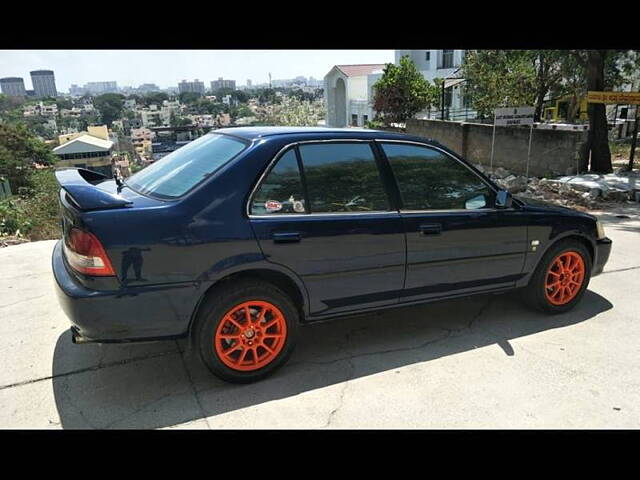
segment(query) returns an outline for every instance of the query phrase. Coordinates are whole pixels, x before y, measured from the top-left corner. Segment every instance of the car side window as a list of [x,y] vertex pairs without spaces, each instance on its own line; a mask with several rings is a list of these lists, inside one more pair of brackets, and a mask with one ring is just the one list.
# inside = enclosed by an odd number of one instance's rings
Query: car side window
[[294,214],[307,213],[305,205],[304,192],[299,167],[294,149],[290,149],[278,159],[275,165],[269,172],[253,196],[251,207],[251,214],[256,215],[287,214]]
[[388,211],[390,207],[371,145],[365,142],[303,144],[299,146],[308,193],[310,213]]
[[495,195],[492,189],[474,173],[452,157],[436,149],[414,145],[395,143],[381,143],[382,148],[390,164],[401,194],[403,205],[403,210],[470,210],[484,208],[492,208],[495,203]]

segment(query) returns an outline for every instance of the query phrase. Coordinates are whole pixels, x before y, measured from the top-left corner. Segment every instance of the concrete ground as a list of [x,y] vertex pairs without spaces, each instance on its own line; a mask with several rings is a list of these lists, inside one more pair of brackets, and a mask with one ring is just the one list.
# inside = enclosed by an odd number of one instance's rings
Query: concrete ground
[[610,212],[602,215],[608,236],[614,240],[612,256],[603,274],[593,279],[581,304],[573,312],[552,318],[527,310],[513,294],[486,295],[381,313],[302,328],[299,346],[288,364],[274,376],[256,384],[241,386],[227,384],[211,376],[182,342],[129,345],[72,345],[68,321],[58,306],[53,290],[50,263],[53,240],[0,248],[0,428],[536,428],[640,428],[640,215],[637,207],[629,207],[623,219]]

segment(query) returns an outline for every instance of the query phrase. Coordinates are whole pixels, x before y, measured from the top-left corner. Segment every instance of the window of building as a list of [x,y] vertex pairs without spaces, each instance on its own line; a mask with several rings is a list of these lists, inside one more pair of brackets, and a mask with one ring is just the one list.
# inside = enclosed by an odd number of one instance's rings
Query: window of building
[[461,210],[468,209],[489,208],[494,206],[494,193],[479,177],[462,164],[450,156],[436,149],[414,145],[400,144],[381,144],[388,159],[397,182],[401,194],[404,210]]
[[352,114],[351,123],[352,126],[358,126],[358,115],[356,114]]
[[363,115],[363,126],[366,126],[366,124],[368,121],[368,115]]
[[442,53],[442,68],[453,68],[454,65],[453,60],[454,54],[454,50],[443,50]]
[[304,193],[299,167],[294,149],[290,149],[278,160],[276,164],[268,174],[253,197],[251,208],[251,213],[255,215],[262,215],[296,213],[306,213]]
[[386,193],[377,166],[372,148],[368,143],[359,142],[357,143],[338,143],[304,144],[299,146],[309,198],[309,208],[311,213],[330,212],[353,212],[388,211],[390,207]]
[[425,54],[425,61],[428,62],[430,61],[430,51],[426,51]]

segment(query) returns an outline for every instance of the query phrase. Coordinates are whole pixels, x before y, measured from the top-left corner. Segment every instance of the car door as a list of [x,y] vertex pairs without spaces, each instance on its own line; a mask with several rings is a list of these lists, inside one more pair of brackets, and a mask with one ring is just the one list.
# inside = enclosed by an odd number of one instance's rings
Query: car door
[[250,200],[249,218],[266,260],[286,267],[301,278],[308,292],[311,315],[321,315],[397,303],[403,287],[405,270],[405,250],[404,227],[398,211],[392,208],[378,165],[380,161],[370,141],[325,141],[321,142],[302,142],[281,153],[258,185]]
[[525,217],[516,208],[495,209],[496,190],[462,162],[443,150],[432,146],[402,142],[380,141],[379,144],[386,160],[389,164],[399,190],[401,205],[400,213],[406,230],[407,254],[407,273],[401,301],[409,301],[455,294],[463,294],[510,286],[521,277],[526,253],[527,230]]

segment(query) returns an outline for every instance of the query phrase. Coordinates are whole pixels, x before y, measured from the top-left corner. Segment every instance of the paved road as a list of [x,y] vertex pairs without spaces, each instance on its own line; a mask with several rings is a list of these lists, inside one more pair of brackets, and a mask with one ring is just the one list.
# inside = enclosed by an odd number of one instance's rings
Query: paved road
[[551,318],[527,310],[513,295],[484,295],[302,328],[301,342],[289,364],[269,380],[244,387],[226,384],[212,377],[181,342],[129,345],[72,345],[67,319],[56,303],[50,270],[50,257],[54,241],[0,248],[0,428],[485,428],[640,428],[640,214],[632,208],[628,219],[603,214],[608,235],[615,241],[612,256],[603,274],[593,279],[581,305],[569,314]]

